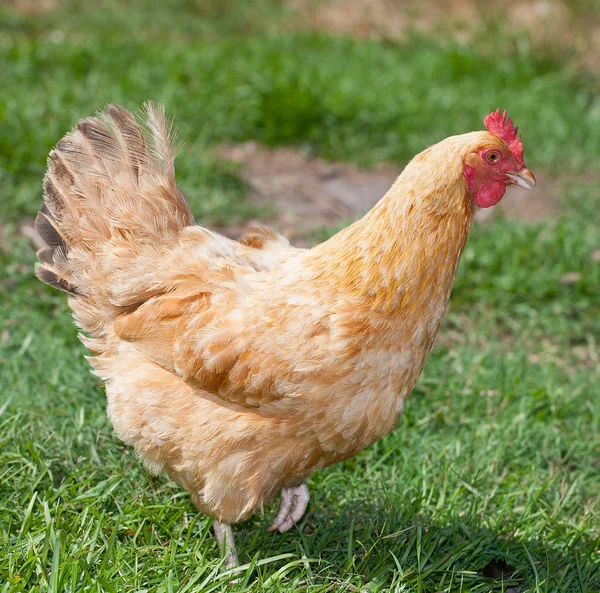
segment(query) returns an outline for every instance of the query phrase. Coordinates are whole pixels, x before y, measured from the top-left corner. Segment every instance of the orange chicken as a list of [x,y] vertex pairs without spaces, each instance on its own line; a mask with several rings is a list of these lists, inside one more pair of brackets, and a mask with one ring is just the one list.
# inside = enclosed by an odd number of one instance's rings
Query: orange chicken
[[313,249],[296,249],[272,229],[259,228],[235,242],[195,223],[185,198],[175,183],[173,141],[162,108],[148,104],[138,120],[120,106],[112,105],[96,117],[82,120],[50,153],[44,185],[44,204],[35,224],[47,247],[38,252],[37,276],[43,281],[68,293],[68,302],[88,350],[93,372],[105,382],[109,417],[119,438],[134,447],[151,471],[163,471],[189,492],[198,510],[213,517],[215,534],[226,555],[226,566],[236,566],[237,556],[230,524],[245,520],[281,491],[280,510],[270,529],[285,532],[303,516],[310,498],[304,479],[314,471],[349,458],[393,430],[430,351],[446,309],[456,270],[476,209],[498,203],[510,183],[531,189],[536,181],[523,163],[523,146],[512,121],[498,111],[485,118],[486,130],[448,138],[416,155],[380,202],[364,217]]

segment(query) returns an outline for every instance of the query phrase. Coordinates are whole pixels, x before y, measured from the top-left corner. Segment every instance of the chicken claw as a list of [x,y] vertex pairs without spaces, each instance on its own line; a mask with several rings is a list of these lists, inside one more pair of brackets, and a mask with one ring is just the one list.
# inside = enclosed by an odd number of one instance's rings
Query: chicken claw
[[304,515],[310,499],[310,494],[306,484],[303,482],[296,487],[282,488],[279,512],[272,524],[267,531],[273,531],[277,530],[281,533],[285,532],[295,525]]
[[213,527],[220,551],[223,551],[223,547],[225,546],[225,567],[228,569],[236,567],[239,565],[239,561],[231,527],[229,524],[219,522],[216,518],[213,521]]

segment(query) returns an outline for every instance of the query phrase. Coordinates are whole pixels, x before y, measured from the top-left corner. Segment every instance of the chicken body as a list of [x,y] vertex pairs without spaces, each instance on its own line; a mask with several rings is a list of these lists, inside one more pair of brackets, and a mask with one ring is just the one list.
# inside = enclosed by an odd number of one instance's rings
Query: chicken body
[[171,251],[176,263],[167,255],[163,264],[170,273],[180,264],[188,281],[211,275],[216,283],[208,300],[204,293],[180,299],[176,288],[117,318],[113,327],[118,340],[115,350],[91,361],[99,376],[107,381],[108,413],[118,435],[158,469],[166,469],[176,481],[192,492],[197,507],[227,524],[246,519],[283,487],[296,485],[312,471],[347,459],[393,429],[430,350],[447,305],[461,242],[451,244],[453,253],[439,253],[441,260],[452,259],[451,268],[427,283],[439,282],[435,296],[417,279],[411,295],[404,295],[420,313],[413,316],[399,303],[369,289],[370,279],[364,278],[366,294],[331,278],[333,262],[324,254],[282,250],[282,261],[270,270],[230,269],[231,256],[224,253],[216,257],[216,247],[203,230],[190,227],[182,232],[180,242],[191,241],[191,253]]
[[175,184],[169,136],[162,111],[148,106],[142,128],[125,109],[111,105],[101,117],[84,120],[51,153],[45,185],[45,205],[37,225],[50,247],[40,253],[39,278],[70,293],[69,302],[78,326],[89,336],[81,338],[95,356],[89,359],[95,373],[106,382],[109,417],[120,439],[133,446],[151,470],[165,471],[191,494],[196,507],[225,524],[246,520],[281,489],[297,486],[312,472],[350,457],[393,429],[430,351],[447,306],[459,258],[465,244],[475,208],[463,175],[463,159],[484,145],[505,149],[503,141],[487,131],[452,137],[424,151],[410,163],[383,199],[362,219],[311,250],[295,249],[273,231],[262,228],[236,242],[194,224],[187,203]]

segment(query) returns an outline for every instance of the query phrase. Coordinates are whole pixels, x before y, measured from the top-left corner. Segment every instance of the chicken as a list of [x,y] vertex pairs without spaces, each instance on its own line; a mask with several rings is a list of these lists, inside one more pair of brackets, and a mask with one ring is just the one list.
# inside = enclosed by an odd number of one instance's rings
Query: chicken
[[174,177],[174,151],[163,109],[147,103],[139,121],[121,106],[110,105],[99,116],[82,120],[50,153],[44,185],[44,203],[35,224],[47,247],[38,252],[37,276],[44,282],[67,292],[69,305],[89,351],[92,371],[106,383],[108,415],[119,438],[133,446],[151,471],[163,471],[189,492],[198,510],[213,517],[215,533],[229,567],[238,562],[230,524],[247,519],[281,490],[280,510],[270,529],[284,533],[302,518],[310,498],[304,479],[316,470],[345,460],[393,430],[429,353],[446,310],[457,267],[477,207],[490,207],[499,201],[510,183],[531,189],[536,181],[523,163],[523,146],[512,121],[498,110],[484,119],[487,130],[451,137],[423,151],[410,162],[385,196],[366,216],[312,249],[296,249],[272,229],[259,228],[235,242],[196,224]]

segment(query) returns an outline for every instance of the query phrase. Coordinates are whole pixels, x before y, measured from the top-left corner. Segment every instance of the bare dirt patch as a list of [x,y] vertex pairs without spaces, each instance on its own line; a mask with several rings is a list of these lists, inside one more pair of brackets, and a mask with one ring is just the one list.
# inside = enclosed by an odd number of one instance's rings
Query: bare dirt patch
[[399,38],[409,29],[424,31],[431,31],[450,18],[456,24],[472,21],[477,15],[476,3],[468,0],[450,0],[446,2],[426,2],[391,0],[327,0],[323,2],[315,2],[315,0],[293,0],[292,4],[310,27],[340,35],[348,35],[359,38]]
[[48,13],[58,8],[58,0],[9,0],[8,3],[9,8],[14,12],[18,14],[31,15],[40,15]]
[[350,163],[328,162],[289,148],[270,150],[253,141],[238,145],[224,145],[217,151],[218,157],[241,164],[239,175],[250,188],[250,200],[257,206],[272,205],[274,213],[266,222],[274,226],[283,234],[296,243],[304,243],[312,231],[336,225],[345,220],[350,221],[363,215],[385,194],[400,172],[399,168],[390,164],[384,164],[372,169],[362,169]]
[[[250,200],[257,206],[270,206],[274,213],[263,222],[275,227],[295,244],[305,245],[314,231],[352,221],[362,216],[385,194],[401,171],[399,166],[389,163],[383,164],[371,169],[364,169],[350,163],[331,162],[288,148],[268,149],[255,142],[247,142],[240,145],[223,145],[217,150],[218,157],[240,164],[239,176],[250,188]],[[522,190],[510,188],[499,206],[478,212],[477,220],[486,221],[501,214],[509,218],[532,222],[553,218],[560,210],[558,202],[553,198],[554,182],[545,175],[538,175],[538,185],[535,191],[527,193]],[[230,236],[238,236],[245,228],[236,226],[218,229]]]

